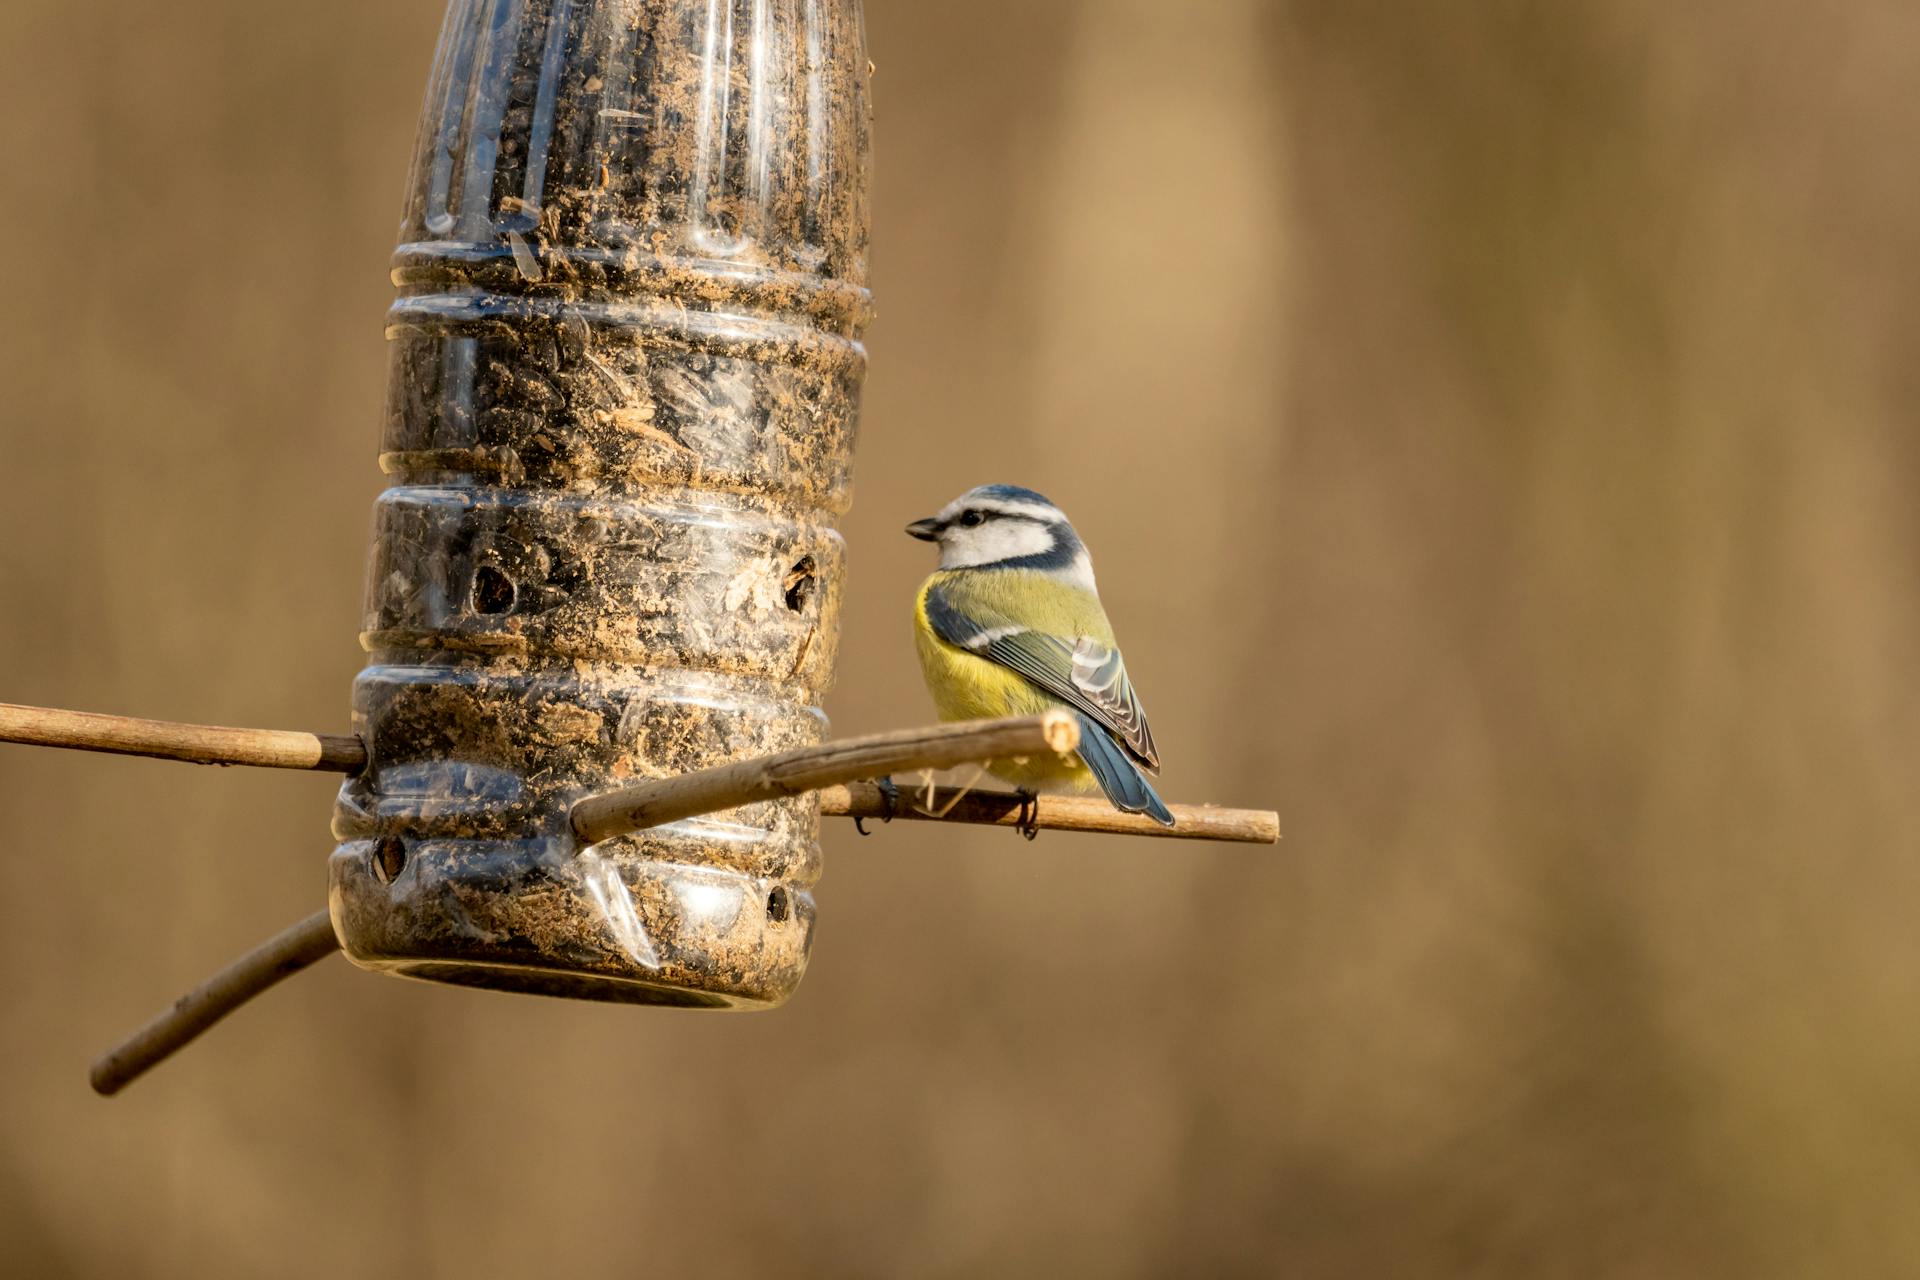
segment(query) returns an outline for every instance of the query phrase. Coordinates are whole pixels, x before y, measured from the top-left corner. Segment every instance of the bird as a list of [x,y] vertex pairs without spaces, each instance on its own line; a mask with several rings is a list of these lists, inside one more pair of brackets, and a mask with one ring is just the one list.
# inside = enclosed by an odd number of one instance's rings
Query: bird
[[1090,554],[1065,514],[1044,495],[1017,485],[989,484],[970,489],[933,516],[907,525],[909,536],[939,544],[940,562],[915,597],[915,635],[925,681],[943,721],[1034,715],[1062,706],[1078,716],[1082,736],[1074,758],[1049,753],[1022,760],[993,760],[986,768],[1018,789],[1023,800],[1023,830],[1030,839],[1035,831],[1025,811],[1039,790],[1100,791],[1121,812],[1145,814],[1166,827],[1175,819],[1142,772],[1159,773],[1159,753],[1097,591]]

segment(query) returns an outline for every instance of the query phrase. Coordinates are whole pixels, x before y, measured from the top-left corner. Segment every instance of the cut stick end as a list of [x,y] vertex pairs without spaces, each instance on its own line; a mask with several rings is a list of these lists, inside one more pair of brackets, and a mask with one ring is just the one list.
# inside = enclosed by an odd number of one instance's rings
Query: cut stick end
[[131,1081],[131,1077],[116,1053],[109,1053],[95,1060],[89,1071],[89,1084],[95,1093],[103,1097],[112,1097]]
[[1078,717],[1073,713],[1055,708],[1044,713],[1041,718],[1041,733],[1049,749],[1059,754],[1068,754],[1078,748],[1081,732]]

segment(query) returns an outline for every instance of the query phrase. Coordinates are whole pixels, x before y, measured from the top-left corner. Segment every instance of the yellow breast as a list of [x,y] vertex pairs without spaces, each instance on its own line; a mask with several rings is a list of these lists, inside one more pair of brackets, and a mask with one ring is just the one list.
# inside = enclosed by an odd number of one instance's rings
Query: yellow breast
[[[926,683],[940,718],[947,721],[1035,715],[1062,704],[1007,668],[944,642],[932,629],[924,606],[927,592],[937,579],[937,574],[922,585],[915,599],[915,639]],[[994,761],[988,766],[991,773],[1018,786],[1038,789],[1091,790],[1097,787],[1089,770],[1075,756],[1065,760],[1050,754],[1025,761]]]

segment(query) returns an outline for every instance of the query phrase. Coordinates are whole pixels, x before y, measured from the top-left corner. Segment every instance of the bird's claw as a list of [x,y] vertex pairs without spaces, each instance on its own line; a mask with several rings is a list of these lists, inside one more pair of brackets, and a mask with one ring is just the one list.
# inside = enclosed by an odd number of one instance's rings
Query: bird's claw
[[[899,812],[900,790],[889,776],[872,780],[881,797],[883,809],[881,819],[884,824],[890,823]],[[863,837],[871,834],[863,825],[864,819],[856,816],[854,823],[857,832]]]
[[1035,792],[1022,788],[1014,792],[1020,801],[1020,808],[1016,820],[1015,829],[1028,841],[1036,840],[1039,830],[1039,797]]

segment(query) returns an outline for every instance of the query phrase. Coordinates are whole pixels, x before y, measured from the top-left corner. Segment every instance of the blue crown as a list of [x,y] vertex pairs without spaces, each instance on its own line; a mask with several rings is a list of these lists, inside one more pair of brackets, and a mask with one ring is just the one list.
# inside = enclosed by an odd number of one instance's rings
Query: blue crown
[[1050,500],[1040,493],[1021,486],[1002,484],[991,484],[978,487],[974,492],[980,496],[1002,500],[1035,502],[1049,506],[1056,506]]

